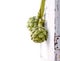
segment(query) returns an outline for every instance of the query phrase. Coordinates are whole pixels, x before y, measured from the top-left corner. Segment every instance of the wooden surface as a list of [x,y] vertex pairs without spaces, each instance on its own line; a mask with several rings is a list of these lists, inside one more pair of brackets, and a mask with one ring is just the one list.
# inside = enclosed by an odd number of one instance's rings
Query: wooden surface
[[55,0],[55,33],[54,42],[55,54],[55,61],[60,61],[60,0]]

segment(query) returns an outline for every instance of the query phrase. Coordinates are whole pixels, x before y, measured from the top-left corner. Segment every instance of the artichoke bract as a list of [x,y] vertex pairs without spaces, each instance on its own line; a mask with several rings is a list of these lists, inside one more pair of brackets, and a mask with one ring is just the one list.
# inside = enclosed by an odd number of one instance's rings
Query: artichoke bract
[[[42,0],[42,2],[41,7],[39,11],[38,16],[36,16],[30,17],[27,23],[27,26],[31,33],[31,40],[32,40],[37,43],[41,43],[47,40],[48,36],[48,32],[46,28],[45,27],[45,19],[41,18],[43,17],[44,8],[45,0]],[[43,7],[43,8],[42,9],[42,7]]]

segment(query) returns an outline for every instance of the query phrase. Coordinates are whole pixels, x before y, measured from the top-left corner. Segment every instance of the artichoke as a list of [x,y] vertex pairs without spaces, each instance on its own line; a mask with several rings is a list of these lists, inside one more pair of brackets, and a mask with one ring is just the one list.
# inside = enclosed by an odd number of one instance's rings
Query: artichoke
[[37,27],[36,30],[35,28],[31,34],[31,39],[35,42],[40,43],[45,41],[46,39],[47,41],[48,34],[47,30],[43,27]]
[[46,39],[47,41],[48,35],[48,31],[45,27],[45,19],[43,19],[43,15],[44,11],[45,0],[42,0],[41,8],[40,9],[37,16],[30,17],[27,23],[27,26],[31,33],[31,38],[34,42],[39,43],[41,43],[45,41]]
[[45,41],[46,39],[47,41],[48,33],[48,32],[44,26],[45,26],[45,20],[41,19],[37,19],[37,17],[33,17],[29,18],[28,22],[28,26],[27,26],[31,32],[31,39],[35,42],[40,43]]
[[31,32],[33,29],[33,28],[37,27],[37,20],[35,16],[34,16],[30,18],[29,18],[27,26]]

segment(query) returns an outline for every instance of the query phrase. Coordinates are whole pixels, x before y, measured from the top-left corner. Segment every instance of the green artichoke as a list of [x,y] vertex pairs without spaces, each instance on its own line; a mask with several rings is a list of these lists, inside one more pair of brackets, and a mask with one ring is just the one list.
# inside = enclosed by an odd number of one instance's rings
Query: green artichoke
[[45,41],[46,39],[47,41],[48,34],[47,30],[43,27],[37,27],[36,30],[35,28],[31,34],[31,39],[35,42],[40,43]]
[[40,43],[45,41],[46,40],[47,40],[48,35],[48,31],[46,30],[44,26],[45,24],[45,20],[41,19],[37,19],[37,17],[32,17],[30,18],[29,18],[28,22],[28,26],[27,26],[31,32],[31,39],[35,42]]
[[40,9],[37,16],[30,17],[27,23],[27,26],[31,33],[31,39],[35,42],[40,43],[45,41],[46,39],[47,41],[48,35],[48,31],[45,27],[45,19],[43,19],[43,15],[44,11],[45,0],[42,0],[41,8]]
[[37,27],[37,20],[35,16],[30,18],[29,18],[27,26],[31,32],[33,29],[33,28]]

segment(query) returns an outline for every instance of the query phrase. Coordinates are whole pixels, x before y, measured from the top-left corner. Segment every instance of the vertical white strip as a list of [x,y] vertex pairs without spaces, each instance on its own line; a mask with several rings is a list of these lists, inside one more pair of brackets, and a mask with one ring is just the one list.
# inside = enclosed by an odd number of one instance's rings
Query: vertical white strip
[[46,3],[46,17],[48,28],[49,33],[49,37],[47,43],[48,41],[47,45],[48,43],[48,61],[54,61],[54,23],[55,13],[54,8],[55,10],[55,1],[53,0],[47,0]]

